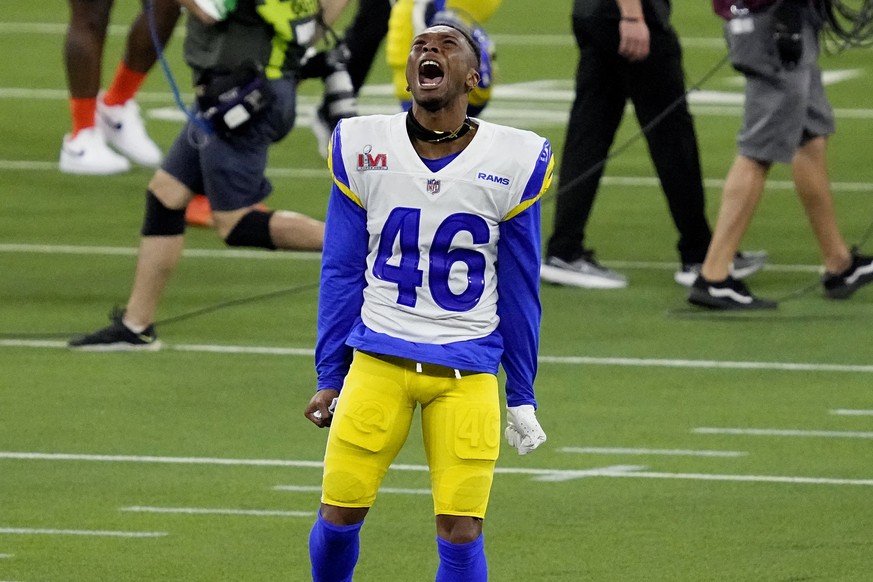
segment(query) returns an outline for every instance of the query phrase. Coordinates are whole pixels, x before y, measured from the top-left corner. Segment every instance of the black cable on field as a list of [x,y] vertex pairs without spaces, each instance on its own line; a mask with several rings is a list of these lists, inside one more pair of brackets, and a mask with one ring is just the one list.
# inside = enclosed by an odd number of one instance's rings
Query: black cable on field
[[315,282],[291,287],[265,293],[240,298],[221,302],[170,317],[155,321],[155,326],[164,326],[216,311],[236,306],[293,294],[316,289],[319,287],[319,282]]
[[830,52],[838,52],[850,48],[860,48],[873,46],[873,0],[859,0],[860,4],[856,7],[851,6],[843,0],[823,0],[814,4],[824,25],[823,30],[823,35],[826,41],[823,46]]

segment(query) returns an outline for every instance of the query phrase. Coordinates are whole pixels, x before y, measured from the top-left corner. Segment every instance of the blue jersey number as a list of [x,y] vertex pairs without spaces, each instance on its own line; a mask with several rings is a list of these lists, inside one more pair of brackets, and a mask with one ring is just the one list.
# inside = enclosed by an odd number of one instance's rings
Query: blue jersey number
[[[478,303],[485,286],[486,258],[482,253],[471,249],[450,249],[457,233],[466,232],[470,234],[474,244],[481,245],[489,242],[490,231],[486,222],[481,216],[459,212],[446,218],[437,229],[430,247],[429,288],[434,301],[445,310],[461,312],[470,310]],[[419,258],[420,209],[406,208],[395,208],[388,217],[381,232],[379,248],[373,269],[374,277],[397,284],[398,290],[398,304],[414,308],[417,298],[417,288],[422,286],[423,272],[418,268]],[[452,267],[459,262],[466,266],[466,288],[458,294],[454,293],[449,285]],[[400,256],[399,265],[393,265],[388,262],[394,255],[395,242],[399,242]]]

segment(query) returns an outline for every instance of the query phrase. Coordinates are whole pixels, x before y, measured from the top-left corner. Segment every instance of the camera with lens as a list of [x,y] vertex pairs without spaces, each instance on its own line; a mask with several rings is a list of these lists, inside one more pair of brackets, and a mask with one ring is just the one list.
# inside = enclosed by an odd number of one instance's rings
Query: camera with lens
[[301,79],[314,78],[321,78],[324,83],[324,95],[322,104],[319,108],[319,114],[332,129],[343,118],[353,117],[357,115],[357,101],[351,79],[347,69],[347,63],[350,56],[349,49],[340,41],[336,46],[328,50],[317,52],[305,59],[302,66],[300,75]]

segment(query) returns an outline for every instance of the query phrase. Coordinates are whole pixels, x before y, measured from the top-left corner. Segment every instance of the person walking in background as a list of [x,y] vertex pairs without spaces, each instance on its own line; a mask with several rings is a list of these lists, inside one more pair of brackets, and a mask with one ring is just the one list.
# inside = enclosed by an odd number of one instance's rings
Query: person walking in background
[[[585,233],[609,151],[629,100],[645,133],[651,158],[667,200],[669,211],[679,234],[677,246],[681,266],[674,276],[677,283],[690,287],[703,261],[712,234],[705,213],[705,196],[694,124],[685,99],[686,91],[679,40],[670,22],[670,0],[575,0],[573,10],[573,30],[580,53],[576,76],[575,98],[570,114],[559,174],[559,188],[553,222],[553,231],[547,244],[541,279],[551,283],[590,288],[624,288],[628,283],[626,276],[609,269],[598,262],[592,249],[585,246]],[[733,258],[734,277],[743,278],[761,269],[767,260],[764,252],[737,253]]]
[[873,258],[848,247],[838,227],[828,173],[826,150],[828,136],[835,132],[834,115],[825,93],[818,61],[821,21],[807,0],[760,0],[735,3],[728,0],[713,0],[713,7],[717,14],[726,20],[725,29],[732,64],[746,79],[743,123],[737,138],[738,152],[726,177],[715,232],[700,273],[687,296],[690,303],[712,309],[771,309],[777,307],[777,302],[757,297],[729,272],[730,259],[741,242],[762,197],[768,172],[774,163],[790,164],[796,189],[823,257],[825,273],[822,280],[825,296],[834,299],[848,298],[859,288],[873,281]]
[[180,15],[180,4],[175,0],[145,0],[141,11],[129,29],[124,55],[106,92],[101,93],[102,63],[105,42],[113,0],[69,0],[71,15],[64,47],[64,54],[73,130],[64,136],[58,167],[64,173],[105,175],[124,172],[130,169],[130,161],[148,167],[157,167],[161,161],[162,151],[147,133],[135,97],[157,57],[150,30],[150,10],[162,47],[169,40]]
[[[258,206],[273,189],[265,174],[269,148],[290,133],[295,121],[296,81],[302,55],[315,36],[321,8],[317,2],[295,4],[301,12],[289,12],[291,6],[261,3],[257,0],[240,0],[219,26],[191,0],[181,0],[189,12],[184,52],[195,79],[198,111],[180,131],[165,160],[149,182],[136,271],[125,311],[112,313],[110,326],[69,341],[70,349],[100,351],[155,350],[161,347],[153,324],[158,303],[183,251],[186,207],[196,191],[206,194],[213,208],[215,230],[227,245],[271,249],[322,250],[324,223],[291,211],[265,211]],[[323,2],[333,15],[344,1]],[[289,18],[298,24],[289,30]]]
[[420,404],[424,442],[431,474],[439,560],[436,581],[484,582],[487,574],[482,528],[499,450],[500,416],[497,371],[501,363],[506,373],[507,441],[524,455],[547,440],[535,414],[534,379],[536,375],[540,317],[538,278],[540,247],[540,198],[550,183],[553,163],[549,141],[535,134],[467,117],[468,96],[479,83],[479,46],[463,29],[439,24],[414,36],[405,74],[414,100],[408,113],[342,119],[333,135],[330,163],[334,181],[328,208],[319,300],[316,357],[318,388],[303,414],[318,427],[330,426],[324,464],[321,508],[308,540],[314,582],[350,581],[359,555],[359,532],[389,467],[407,439],[416,406]]

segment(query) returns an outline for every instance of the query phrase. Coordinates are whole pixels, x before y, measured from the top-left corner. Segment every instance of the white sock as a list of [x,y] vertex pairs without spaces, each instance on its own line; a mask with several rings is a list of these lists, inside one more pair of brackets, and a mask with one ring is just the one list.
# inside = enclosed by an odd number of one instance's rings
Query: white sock
[[131,331],[137,334],[143,333],[148,326],[135,325],[130,322],[127,318],[122,318],[122,323]]

